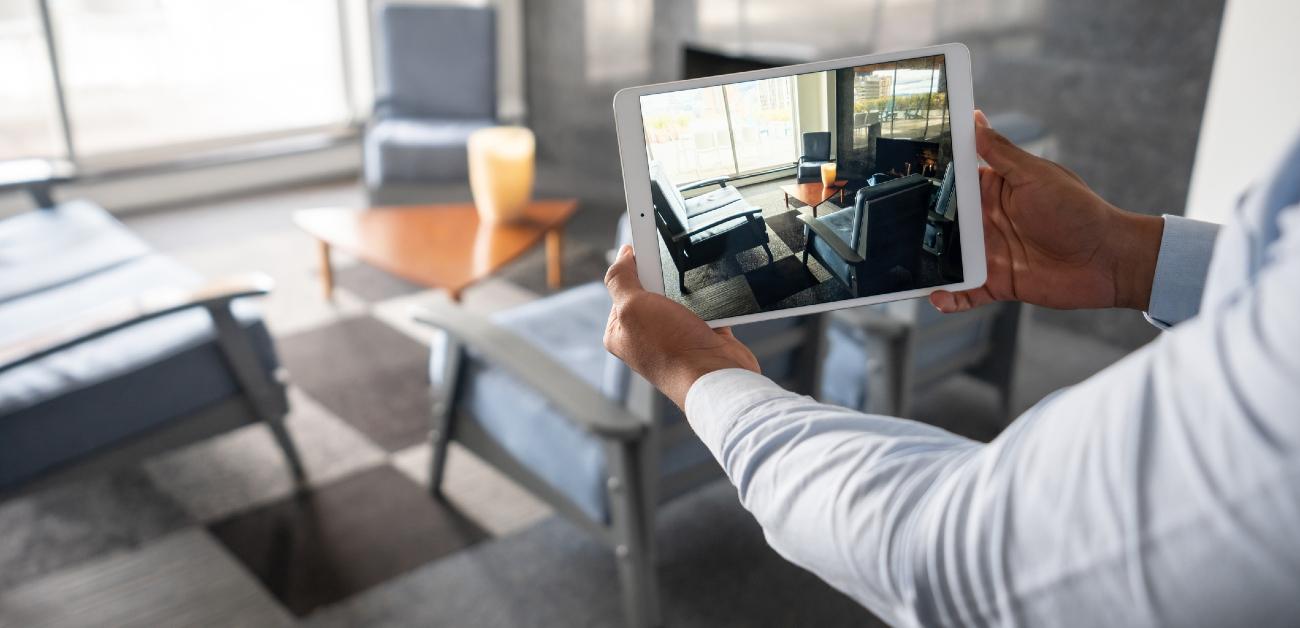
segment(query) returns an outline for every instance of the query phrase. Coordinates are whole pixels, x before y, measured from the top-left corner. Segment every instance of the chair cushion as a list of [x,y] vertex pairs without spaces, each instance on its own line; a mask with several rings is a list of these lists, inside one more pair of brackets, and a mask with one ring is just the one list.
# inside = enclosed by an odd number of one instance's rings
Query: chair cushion
[[829,131],[804,132],[802,136],[803,149],[801,157],[808,161],[818,161],[825,162],[830,160],[831,148],[831,135]]
[[658,214],[663,220],[671,234],[676,235],[681,233],[687,228],[689,215],[686,206],[686,202],[677,187],[668,177],[666,171],[659,162],[650,162],[652,201]]
[[[606,521],[608,514],[605,492],[606,464],[602,441],[575,424],[537,392],[502,370],[476,359],[471,352],[462,387],[464,403],[469,415],[508,452],[595,520]],[[602,339],[610,307],[609,296],[602,283],[594,282],[493,315],[493,321],[539,348],[576,376],[599,389],[605,376],[606,356]]]
[[61,203],[48,209],[26,212],[0,221],[0,278],[0,303],[68,282],[140,257],[150,252],[148,246],[100,207],[88,201],[79,200]]
[[[205,310],[192,309],[132,326],[0,373],[0,486],[13,485],[176,419],[183,418],[238,393],[238,387],[215,340],[215,330]],[[0,344],[30,335],[109,301],[132,296],[150,288],[195,286],[202,281],[195,273],[160,255],[148,255],[81,279],[0,304]],[[251,302],[236,302],[235,312],[269,372],[277,366],[271,341]]]
[[813,181],[821,179],[821,165],[832,162],[825,160],[815,160],[801,159],[797,168],[797,179],[801,182]]
[[[838,278],[847,286],[849,282],[850,272],[850,265],[837,255],[831,245],[820,238],[814,238],[811,243],[814,251],[825,268]],[[852,241],[855,213],[853,208],[847,208],[816,218],[819,222],[832,230],[843,242],[848,243]]]
[[387,102],[398,116],[433,118],[492,119],[496,117],[496,52],[495,13],[490,8],[447,5],[443,4],[386,2],[377,4],[375,24],[380,32],[375,42],[378,59],[376,74],[377,91],[380,99]]
[[391,118],[376,122],[367,131],[364,142],[366,184],[372,188],[395,182],[467,181],[468,173],[467,141],[471,132],[494,125],[491,119],[455,120],[443,120],[404,118]]
[[718,209],[739,201],[743,201],[743,197],[738,190],[730,186],[723,186],[718,189],[687,199],[685,203],[687,215],[691,217]]
[[[764,227],[764,222],[761,214],[750,213],[754,206],[741,199],[709,212],[698,214],[689,218],[689,228],[692,232],[690,242],[696,245],[752,223],[756,223],[756,228],[761,231]],[[736,218],[728,220],[698,232],[694,231],[699,227],[725,218],[730,215]]]

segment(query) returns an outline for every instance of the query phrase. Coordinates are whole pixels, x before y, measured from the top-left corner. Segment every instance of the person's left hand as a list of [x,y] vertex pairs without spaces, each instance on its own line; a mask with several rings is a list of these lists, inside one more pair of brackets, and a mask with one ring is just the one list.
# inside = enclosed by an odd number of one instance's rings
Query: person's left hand
[[613,305],[604,337],[605,348],[612,354],[621,359],[684,410],[686,393],[697,378],[709,372],[729,368],[742,368],[759,373],[759,365],[754,355],[726,328],[712,329],[700,318],[685,307],[661,295],[646,291],[639,282],[632,247],[625,245],[606,274],[605,283],[613,299]]

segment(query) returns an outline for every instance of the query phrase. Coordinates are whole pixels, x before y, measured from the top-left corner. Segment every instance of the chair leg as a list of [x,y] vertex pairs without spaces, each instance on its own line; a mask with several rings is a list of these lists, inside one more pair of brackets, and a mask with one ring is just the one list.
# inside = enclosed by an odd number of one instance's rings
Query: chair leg
[[287,429],[283,416],[274,418],[264,418],[284,456],[292,474],[295,484],[301,487],[306,485],[306,479],[305,470],[301,461],[301,457],[293,440]]
[[762,246],[766,253],[769,259],[769,263],[774,263],[774,256],[770,248],[769,244],[765,242]]
[[266,422],[285,457],[295,484],[300,488],[306,485],[306,475],[298,450],[285,424],[285,417],[288,412],[288,405],[283,386],[272,373],[267,372],[247,335],[226,304],[210,306],[206,308],[215,327],[218,344],[235,378],[258,418]]
[[638,447],[644,443],[612,443],[608,448],[612,472],[608,484],[614,532],[615,552],[622,591],[626,623],[629,628],[640,628],[662,625],[662,619],[659,605],[658,584],[655,572],[652,515],[645,497],[644,470],[639,462]]
[[691,291],[686,287],[685,282],[685,271],[679,270],[679,289],[682,294],[686,294]]
[[453,412],[460,367],[464,348],[447,333],[441,332],[432,341],[431,351],[440,358],[436,367],[438,372],[433,373],[430,394],[431,425],[429,434],[431,449],[429,476],[429,491],[432,497],[441,500],[443,496],[441,486],[444,476],[448,445],[452,437],[453,427]]

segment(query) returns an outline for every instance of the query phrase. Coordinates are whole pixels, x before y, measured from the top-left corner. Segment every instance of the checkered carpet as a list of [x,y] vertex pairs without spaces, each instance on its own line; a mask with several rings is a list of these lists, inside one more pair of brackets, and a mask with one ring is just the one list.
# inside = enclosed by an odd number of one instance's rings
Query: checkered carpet
[[[788,308],[853,298],[851,292],[811,256],[805,266],[802,257],[806,241],[803,223],[797,218],[800,213],[811,215],[811,209],[795,198],[787,205],[783,191],[770,189],[753,193],[741,188],[746,201],[762,209],[773,257],[771,263],[762,247],[756,247],[686,272],[687,293],[683,295],[678,284],[678,272],[664,243],[660,241],[660,257],[665,279],[665,292],[705,319],[713,319]],[[916,280],[916,287],[944,284],[933,256],[922,254],[921,277]],[[818,215],[823,216],[843,209],[833,199],[818,206]],[[773,185],[752,186],[765,190]]]
[[[291,381],[289,427],[303,454],[311,488],[295,495],[281,455],[264,425],[250,426],[146,461],[136,468],[0,503],[0,625],[348,625],[545,626],[618,625],[622,616],[612,554],[474,456],[453,444],[448,462],[445,505],[427,495],[426,331],[409,320],[411,305],[445,298],[363,265],[339,260],[335,303],[321,301],[310,240],[290,227],[214,244],[172,249],[168,253],[210,276],[255,268],[272,273],[279,286],[263,307]],[[860,607],[772,553],[725,481],[671,504],[659,519],[665,616],[671,625],[860,625],[873,619]],[[463,307],[486,314],[535,299],[544,293],[544,257],[536,250],[496,278],[466,292]],[[571,285],[600,278],[605,268],[603,248],[575,242],[566,247],[566,281]],[[755,291],[755,299],[784,299]]]

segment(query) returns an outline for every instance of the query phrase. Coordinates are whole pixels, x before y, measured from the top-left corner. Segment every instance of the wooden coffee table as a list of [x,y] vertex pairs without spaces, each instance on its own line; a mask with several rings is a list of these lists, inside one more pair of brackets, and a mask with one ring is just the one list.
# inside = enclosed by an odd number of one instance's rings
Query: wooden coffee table
[[318,240],[325,298],[332,298],[333,274],[330,257],[332,247],[336,247],[371,265],[413,282],[447,291],[457,302],[466,288],[488,277],[545,238],[547,261],[547,283],[553,289],[562,284],[562,228],[577,210],[575,199],[534,200],[525,212],[526,219],[516,223],[491,225],[481,223],[475,207],[470,203],[387,207],[360,210],[347,208],[324,208],[298,211],[293,216],[295,223]]
[[820,181],[782,185],[781,189],[785,194],[785,205],[789,208],[791,197],[795,198],[812,208],[813,216],[816,217],[818,206],[838,194],[840,205],[844,203],[844,189],[847,183],[847,179],[839,179],[829,186],[824,186]]

